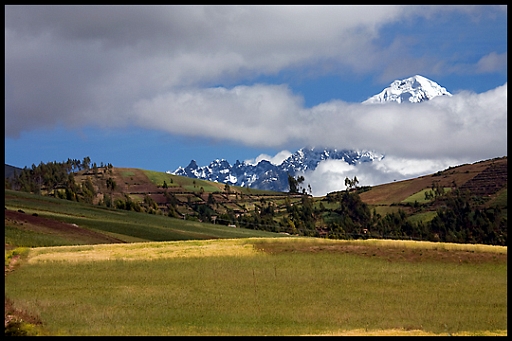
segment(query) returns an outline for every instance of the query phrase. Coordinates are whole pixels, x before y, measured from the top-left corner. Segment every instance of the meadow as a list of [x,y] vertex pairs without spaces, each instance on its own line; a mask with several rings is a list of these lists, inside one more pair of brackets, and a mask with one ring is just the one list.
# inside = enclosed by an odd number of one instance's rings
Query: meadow
[[[17,308],[38,314],[44,322],[45,333],[51,335],[369,335],[507,335],[507,280],[506,247],[403,241],[366,240],[348,241],[297,237],[293,238],[248,238],[70,246],[32,248],[17,270],[5,277],[5,295],[14,301]],[[438,254],[455,256],[438,258]]]

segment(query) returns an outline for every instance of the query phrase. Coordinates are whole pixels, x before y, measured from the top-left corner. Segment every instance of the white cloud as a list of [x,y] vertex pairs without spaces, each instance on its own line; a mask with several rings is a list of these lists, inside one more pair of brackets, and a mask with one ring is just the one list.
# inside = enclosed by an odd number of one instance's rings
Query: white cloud
[[305,181],[305,186],[310,185],[314,196],[323,196],[330,192],[345,190],[345,179],[357,177],[360,186],[372,186],[421,176],[434,173],[452,166],[459,165],[473,161],[443,158],[439,159],[407,159],[388,155],[381,160],[376,160],[372,162],[351,165],[341,160],[327,160],[320,162],[318,166],[315,170],[304,173]]
[[148,128],[159,129],[172,133],[177,133],[185,135],[197,135],[219,139],[230,140],[248,145],[259,146],[278,146],[286,144],[295,137],[295,130],[294,116],[302,110],[302,98],[293,95],[287,87],[282,85],[256,85],[252,86],[238,86],[231,89],[219,88],[192,90],[166,94],[150,100],[139,101],[135,106],[131,122]]
[[245,160],[245,163],[253,165],[259,164],[258,163],[263,160],[266,160],[275,165],[279,165],[293,153],[287,150],[283,150],[279,152],[274,156],[271,156],[267,154],[261,154],[254,159],[251,159]]
[[380,153],[397,155],[396,157],[430,159],[442,157],[455,159],[466,158],[476,159],[506,155],[507,119],[507,84],[481,94],[462,92],[450,97],[438,97],[431,101],[414,104],[403,104],[367,105],[333,101],[310,108],[304,108],[302,99],[294,94],[285,86],[265,85],[260,84],[253,86],[239,86],[232,89],[218,88],[170,93],[154,99],[137,103],[131,122],[150,128],[188,135],[199,135],[220,139],[230,140],[247,145],[273,147],[284,147],[294,144],[339,148],[375,150]]
[[493,52],[487,55],[486,55],[479,60],[476,66],[476,73],[490,73],[498,71],[506,70],[507,66],[507,52],[501,54],[495,53],[497,52]]
[[[478,12],[478,8],[450,6],[5,6],[5,59],[6,121],[5,132],[7,136],[18,136],[21,131],[59,124],[78,126],[89,124],[108,127],[129,125],[133,108],[147,101],[161,102],[163,98],[172,98],[188,91],[203,92],[208,87],[226,82],[236,84],[248,78],[275,74],[285,69],[307,67],[312,72],[325,72],[324,66],[332,64],[334,68],[362,73],[379,70],[394,60],[401,47],[379,45],[380,29],[389,24],[447,11]],[[482,68],[491,61],[482,60]]]

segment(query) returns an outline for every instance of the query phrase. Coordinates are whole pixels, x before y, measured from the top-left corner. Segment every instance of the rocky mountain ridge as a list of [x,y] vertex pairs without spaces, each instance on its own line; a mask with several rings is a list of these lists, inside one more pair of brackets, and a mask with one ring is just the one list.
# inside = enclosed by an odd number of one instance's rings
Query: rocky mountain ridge
[[174,172],[167,172],[172,174],[233,185],[237,186],[284,192],[289,190],[288,175],[295,176],[306,171],[315,169],[319,163],[325,160],[342,160],[351,165],[355,165],[364,162],[370,162],[384,158],[384,155],[368,151],[343,150],[309,147],[305,148],[301,148],[278,165],[272,163],[266,160],[262,160],[255,165],[237,160],[232,166],[227,160],[214,160],[207,166],[198,166],[195,160],[192,160],[188,166],[184,168],[180,167]]

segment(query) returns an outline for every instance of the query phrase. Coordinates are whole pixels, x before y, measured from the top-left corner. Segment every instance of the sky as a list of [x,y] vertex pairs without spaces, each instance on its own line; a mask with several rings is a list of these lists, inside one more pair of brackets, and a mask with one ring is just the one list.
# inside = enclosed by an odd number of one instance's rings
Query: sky
[[[308,146],[375,151],[386,156],[381,161],[355,167],[340,161],[326,161],[304,176],[316,195],[345,188],[344,178],[356,176],[361,185],[374,185],[428,174],[454,166],[507,155],[507,6],[390,6],[295,6],[221,6],[158,6],[154,5],[140,6],[21,6],[7,5],[5,9],[5,163],[22,168],[49,162],[88,157],[94,162],[166,172],[187,166],[194,159],[201,167],[216,159],[255,162],[264,158],[276,163],[299,149]],[[436,82],[454,95],[417,104],[362,105],[362,101],[380,92],[394,81],[420,74]]]

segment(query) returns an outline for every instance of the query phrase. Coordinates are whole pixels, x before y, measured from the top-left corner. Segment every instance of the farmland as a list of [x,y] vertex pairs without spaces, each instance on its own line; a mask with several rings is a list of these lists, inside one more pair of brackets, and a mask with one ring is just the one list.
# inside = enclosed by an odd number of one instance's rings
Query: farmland
[[19,268],[6,277],[6,296],[15,301],[17,308],[37,314],[44,322],[45,334],[60,335],[342,335],[346,334],[435,335],[505,335],[507,325],[507,284],[506,248],[480,245],[372,240],[358,241],[336,241],[313,238],[250,238],[215,240],[49,247],[31,249]]

